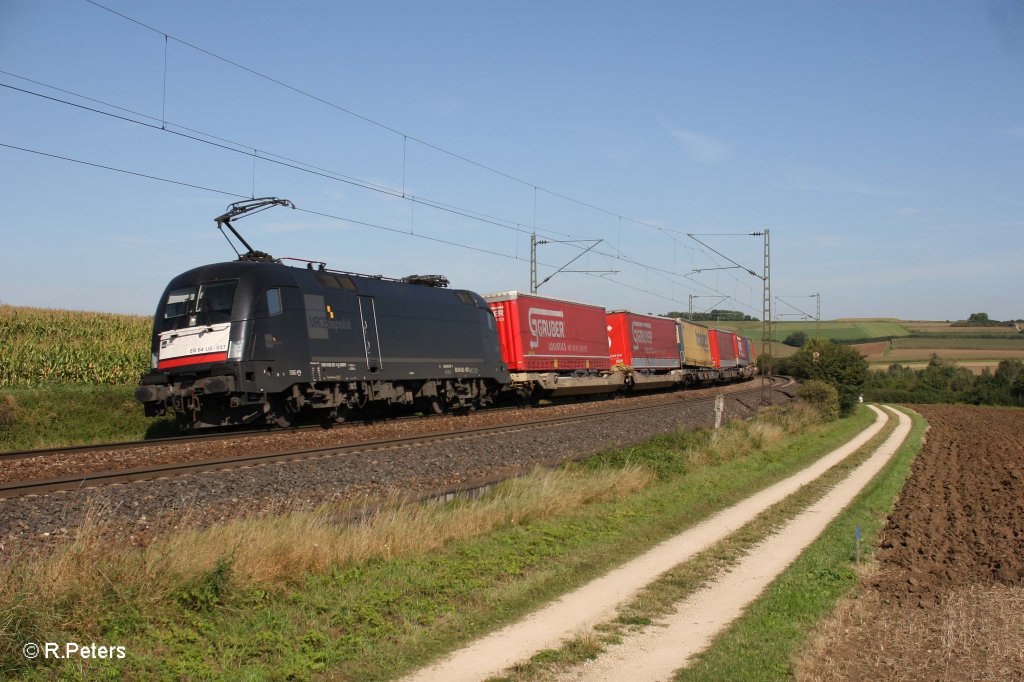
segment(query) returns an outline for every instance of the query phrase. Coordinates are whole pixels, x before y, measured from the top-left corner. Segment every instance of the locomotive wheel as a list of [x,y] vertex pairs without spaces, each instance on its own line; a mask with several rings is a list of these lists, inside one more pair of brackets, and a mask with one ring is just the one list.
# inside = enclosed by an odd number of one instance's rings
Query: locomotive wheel
[[445,407],[437,396],[431,396],[427,397],[418,398],[418,406],[420,411],[427,415],[439,415],[445,413]]
[[287,412],[284,401],[279,399],[275,400],[271,397],[266,415],[268,423],[272,423],[281,428],[288,428],[292,426],[294,416]]
[[330,429],[334,426],[346,422],[348,418],[348,410],[343,408],[335,411],[332,411],[322,420],[321,425],[326,429]]

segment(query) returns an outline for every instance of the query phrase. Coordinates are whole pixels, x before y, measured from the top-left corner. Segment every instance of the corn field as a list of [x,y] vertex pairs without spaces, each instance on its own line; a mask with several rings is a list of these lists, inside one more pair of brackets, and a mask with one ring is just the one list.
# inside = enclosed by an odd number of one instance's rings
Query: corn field
[[149,346],[152,323],[151,317],[35,308],[0,305],[0,387],[32,387],[56,384],[134,384],[149,367]]

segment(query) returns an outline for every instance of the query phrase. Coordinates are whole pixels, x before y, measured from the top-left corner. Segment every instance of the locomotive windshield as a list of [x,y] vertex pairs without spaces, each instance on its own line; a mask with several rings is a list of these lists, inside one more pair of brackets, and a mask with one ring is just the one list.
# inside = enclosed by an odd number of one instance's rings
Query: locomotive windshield
[[202,325],[206,325],[230,322],[237,280],[203,283],[202,284],[174,289],[169,292],[164,303],[163,317],[160,321],[161,331],[167,331]]

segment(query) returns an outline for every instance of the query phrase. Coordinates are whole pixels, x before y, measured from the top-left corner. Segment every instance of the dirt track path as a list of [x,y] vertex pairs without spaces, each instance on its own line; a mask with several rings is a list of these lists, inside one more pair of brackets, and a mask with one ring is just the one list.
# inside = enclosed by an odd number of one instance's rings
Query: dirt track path
[[765,538],[753,548],[742,561],[714,582],[702,588],[678,605],[670,617],[605,652],[594,661],[585,663],[558,679],[567,680],[653,682],[670,679],[674,671],[687,666],[692,656],[707,648],[714,636],[740,615],[748,605],[812,543],[882,468],[905,440],[911,429],[911,419],[902,412],[898,412],[899,425],[870,458],[857,467],[849,476],[778,531]]
[[[527,659],[540,650],[556,647],[576,634],[614,616],[617,607],[631,599],[636,593],[663,573],[721,540],[768,508],[815,479],[854,452],[878,433],[889,419],[886,413],[872,406],[877,420],[849,442],[824,456],[807,468],[718,513],[688,530],[656,546],[646,553],[526,617],[451,654],[441,661],[406,678],[407,682],[448,682],[481,680],[498,674],[510,666]],[[632,666],[627,674],[613,679],[635,679]]]

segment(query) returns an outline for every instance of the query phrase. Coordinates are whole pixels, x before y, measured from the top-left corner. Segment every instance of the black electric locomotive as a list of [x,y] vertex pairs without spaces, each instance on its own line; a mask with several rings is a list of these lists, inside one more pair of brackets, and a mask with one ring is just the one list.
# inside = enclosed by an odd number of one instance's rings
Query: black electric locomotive
[[[194,428],[240,424],[275,423],[288,426],[300,412],[314,411],[325,421],[341,420],[350,409],[403,404],[432,412],[489,405],[511,378],[503,361],[494,319],[486,302],[474,292],[448,289],[444,277],[421,276],[393,279],[328,270],[322,263],[307,262],[304,267],[289,266],[251,248],[236,261],[201,266],[171,280],[155,313],[151,370],[143,376],[135,395],[150,416],[174,412],[182,426]],[[241,207],[217,220],[247,245],[230,224],[230,218],[245,212],[253,202],[241,202]]]

